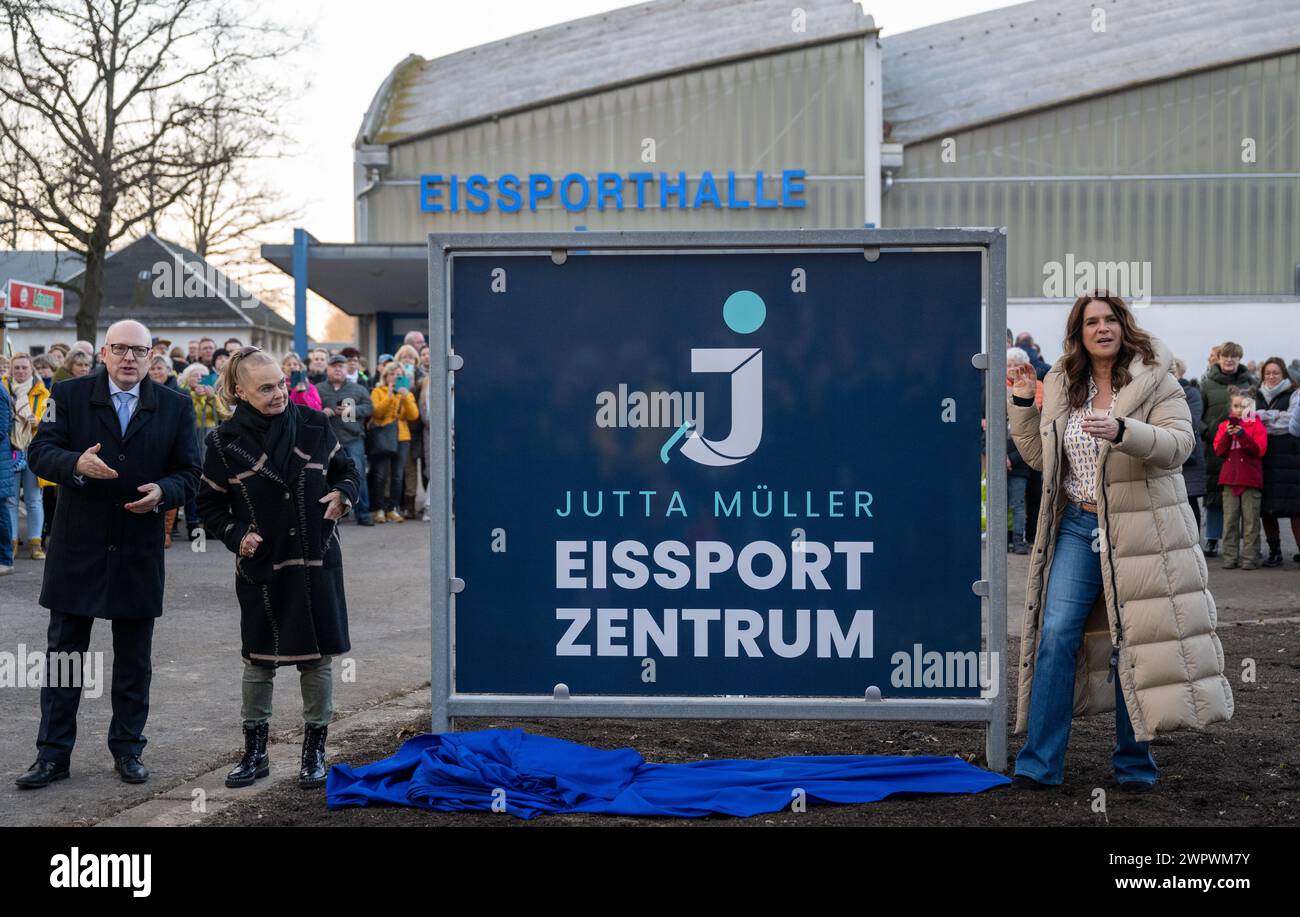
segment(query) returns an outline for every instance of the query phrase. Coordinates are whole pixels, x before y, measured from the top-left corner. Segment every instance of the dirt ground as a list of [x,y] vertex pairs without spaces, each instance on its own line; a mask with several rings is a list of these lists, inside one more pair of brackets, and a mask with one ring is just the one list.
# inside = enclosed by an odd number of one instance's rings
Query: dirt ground
[[[303,791],[290,781],[215,813],[205,824],[227,826],[327,826],[722,825],[915,826],[938,825],[1094,825],[1235,826],[1296,825],[1300,804],[1300,624],[1219,624],[1236,707],[1234,718],[1203,733],[1182,732],[1157,738],[1152,747],[1162,776],[1156,793],[1137,795],[1113,789],[1106,794],[1105,814],[1092,811],[1092,793],[1110,777],[1109,761],[1114,739],[1113,715],[1076,719],[1066,760],[1065,785],[1038,793],[1003,786],[977,795],[896,797],[866,805],[809,805],[805,813],[783,812],[749,818],[674,819],[585,815],[544,815],[527,822],[504,813],[439,813],[402,807],[326,809],[324,791]],[[457,728],[517,727],[602,748],[635,747],[648,761],[684,762],[706,758],[762,758],[786,755],[887,754],[957,755],[982,764],[983,736],[979,726],[929,723],[760,721],[608,720],[514,720],[467,718]],[[390,755],[408,737],[428,730],[426,713],[404,726],[357,737],[333,762],[368,763]],[[1255,682],[1242,682],[1242,662],[1255,660]],[[1011,705],[1014,709],[1016,666],[1011,666]],[[1012,761],[1022,738],[1010,739]],[[1019,658],[1014,639],[1010,658]]]

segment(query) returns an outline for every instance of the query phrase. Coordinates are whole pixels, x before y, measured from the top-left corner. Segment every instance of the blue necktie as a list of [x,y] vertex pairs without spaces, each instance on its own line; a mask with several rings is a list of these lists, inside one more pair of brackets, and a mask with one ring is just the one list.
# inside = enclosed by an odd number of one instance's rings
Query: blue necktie
[[115,394],[117,401],[117,411],[121,432],[124,435],[131,416],[131,405],[134,395],[124,392],[120,392]]

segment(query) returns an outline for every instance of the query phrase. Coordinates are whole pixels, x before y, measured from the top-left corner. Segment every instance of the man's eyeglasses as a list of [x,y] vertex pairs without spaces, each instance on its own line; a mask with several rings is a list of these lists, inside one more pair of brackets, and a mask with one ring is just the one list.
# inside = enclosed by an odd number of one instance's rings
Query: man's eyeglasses
[[151,353],[151,348],[144,346],[132,346],[124,344],[110,344],[110,350],[114,355],[120,357],[125,356],[128,350],[135,356],[137,360],[143,360]]

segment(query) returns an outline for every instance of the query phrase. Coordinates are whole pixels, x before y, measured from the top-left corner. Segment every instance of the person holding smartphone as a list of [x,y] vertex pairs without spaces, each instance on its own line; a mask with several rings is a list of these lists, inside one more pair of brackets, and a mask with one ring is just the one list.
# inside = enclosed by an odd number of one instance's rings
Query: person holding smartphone
[[302,362],[296,354],[291,352],[282,359],[281,368],[287,380],[291,400],[296,404],[318,411],[322,411],[322,404],[319,393],[309,379]]
[[[402,489],[401,512],[405,518],[414,518],[418,512],[416,504],[419,488],[421,464],[426,461],[423,446],[424,436],[422,416],[408,423],[410,438],[406,459],[400,471],[403,479]],[[401,367],[401,377],[406,380],[406,389],[418,398],[421,383],[426,375],[419,364],[419,356],[416,347],[408,343],[399,348],[393,358]]]
[[1181,470],[1192,449],[1194,434],[1186,397],[1171,369],[1173,357],[1164,343],[1140,329],[1123,298],[1098,291],[1078,298],[1068,314],[1062,356],[1044,378],[1042,410],[1034,404],[1036,374],[1028,363],[1015,367],[1010,412],[1015,443],[1025,462],[1043,472],[1043,492],[1026,590],[1015,734],[1028,734],[1015,763],[1015,785],[1031,790],[1060,784],[1073,715],[1115,710],[1114,787],[1141,792],[1154,788],[1158,771],[1149,744],[1156,734],[1229,720],[1234,710],[1206,569]]
[[409,378],[403,373],[401,364],[393,360],[384,367],[379,382],[371,392],[373,411],[371,421],[372,426],[385,426],[390,423],[398,424],[396,453],[385,453],[372,456],[372,469],[374,480],[370,489],[374,522],[404,522],[404,517],[399,511],[403,488],[403,472],[411,445],[410,422],[419,418],[419,407],[412,392]]
[[[1230,414],[1219,426],[1213,441],[1214,452],[1222,461],[1219,477],[1224,518],[1222,555],[1224,569],[1257,570],[1261,500],[1264,480],[1263,459],[1268,447],[1268,431],[1256,414],[1256,390],[1252,387],[1230,387]],[[1242,542],[1239,554],[1239,534]]]

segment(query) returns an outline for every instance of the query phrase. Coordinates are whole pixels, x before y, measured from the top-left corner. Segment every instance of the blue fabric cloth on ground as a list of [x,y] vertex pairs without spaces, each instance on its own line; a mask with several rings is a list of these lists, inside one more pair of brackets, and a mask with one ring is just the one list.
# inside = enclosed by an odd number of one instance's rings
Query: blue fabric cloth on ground
[[328,774],[326,792],[329,809],[380,804],[404,805],[443,811],[491,811],[493,802],[500,799],[509,813],[527,819],[542,813],[591,813],[651,816],[698,817],[713,814],[748,816],[778,811],[790,805],[796,790],[804,791],[808,803],[867,803],[898,793],[975,793],[1011,782],[1008,778],[950,756],[796,756],[759,760],[711,760],[680,764],[647,763],[634,749],[602,750],[563,740],[529,734],[519,729],[491,729],[474,732],[427,734],[409,739],[389,758],[364,766],[335,765]]

